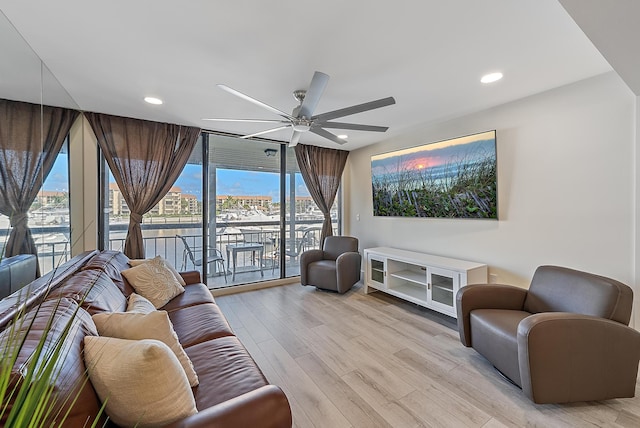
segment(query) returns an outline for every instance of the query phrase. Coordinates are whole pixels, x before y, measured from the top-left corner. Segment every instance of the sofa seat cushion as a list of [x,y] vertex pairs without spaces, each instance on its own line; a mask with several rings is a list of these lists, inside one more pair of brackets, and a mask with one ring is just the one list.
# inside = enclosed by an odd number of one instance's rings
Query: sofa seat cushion
[[205,342],[186,348],[186,352],[191,359],[200,380],[200,386],[193,388],[197,410],[202,410],[256,389],[268,384],[266,379],[248,352],[235,336],[228,336]]
[[472,346],[501,372],[519,386],[521,382],[518,359],[517,328],[520,321],[532,314],[524,311],[495,309],[476,309],[471,312],[470,317]]
[[[97,330],[89,314],[78,306],[74,300],[63,298],[59,300],[46,300],[38,307],[31,308],[24,317],[15,334],[26,338],[19,351],[12,369],[8,387],[10,392],[25,375],[28,362],[33,360],[33,356],[41,337],[46,334],[46,339],[44,343],[43,355],[53,351],[66,329],[70,326],[62,351],[64,358],[59,359],[58,372],[53,381],[53,399],[61,413],[54,410],[51,417],[52,426],[58,426],[60,415],[64,415],[70,404],[68,397],[78,397],[63,426],[81,426],[90,425],[99,411],[100,403],[97,395],[88,379],[83,357],[83,338],[88,335],[97,335]],[[3,352],[15,345],[15,341],[11,340],[11,327],[7,327],[0,335],[0,345]],[[6,411],[0,421],[0,426],[5,426],[5,420],[12,406],[12,400],[8,399]],[[51,326],[47,330],[47,325],[53,319]],[[104,418],[97,425],[103,426]]]
[[88,270],[77,272],[58,287],[52,291],[48,299],[57,299],[61,297],[67,297],[77,302],[92,315],[101,312],[122,312],[126,310],[127,304],[127,300],[125,296],[106,273],[100,270]]
[[185,292],[175,297],[160,309],[170,312],[174,311],[174,310],[205,303],[215,303],[215,302],[210,290],[202,283],[198,283],[194,284],[188,284],[184,286]]
[[110,250],[105,250],[94,256],[83,266],[82,270],[103,270],[121,290],[125,296],[127,296],[134,291],[130,284],[125,280],[121,274],[121,271],[129,268],[129,258],[120,251]]
[[226,319],[217,305],[208,303],[175,310],[169,313],[169,317],[179,338],[180,342],[184,348],[195,345],[199,343],[221,337],[234,335]]

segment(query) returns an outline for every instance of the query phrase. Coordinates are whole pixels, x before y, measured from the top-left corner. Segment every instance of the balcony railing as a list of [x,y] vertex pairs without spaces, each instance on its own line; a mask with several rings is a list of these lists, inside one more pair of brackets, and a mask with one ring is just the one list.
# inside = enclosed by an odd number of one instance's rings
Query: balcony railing
[[[294,276],[299,274],[299,255],[304,251],[319,246],[321,224],[316,220],[296,221],[294,232],[287,227],[282,237],[278,222],[218,222],[214,241],[212,236],[210,244],[221,252],[225,261],[228,277],[232,272],[226,246],[244,243],[261,244],[263,256],[260,264],[256,251],[245,251],[237,253],[236,271],[243,273],[238,275],[233,283],[230,276],[225,283],[224,274],[216,263],[209,264],[209,288],[280,277],[281,258],[284,254],[285,276]],[[196,266],[186,257],[185,246],[177,235],[185,237],[189,246],[195,248],[202,248],[201,223],[160,223],[156,222],[142,224],[144,245],[147,258],[160,255],[171,263],[179,270],[202,270],[201,266]],[[69,228],[64,226],[53,227],[32,227],[32,231],[38,252],[41,272],[46,273],[70,258]],[[109,249],[123,251],[127,228],[127,224],[112,224],[110,228]],[[0,232],[0,242],[5,242],[7,233]],[[200,259],[202,254],[195,254],[196,259]],[[280,250],[284,244],[284,251]]]

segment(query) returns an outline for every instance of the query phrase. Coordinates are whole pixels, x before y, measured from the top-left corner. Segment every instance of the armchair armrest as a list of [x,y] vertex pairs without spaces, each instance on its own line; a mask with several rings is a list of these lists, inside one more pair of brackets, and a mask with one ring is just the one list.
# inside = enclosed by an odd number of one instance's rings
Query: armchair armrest
[[521,288],[509,285],[495,284],[474,284],[463,287],[459,290],[456,296],[456,304],[458,328],[461,342],[467,347],[471,347],[470,324],[470,312],[476,309],[497,309],[522,310],[527,293],[526,289]]
[[191,271],[179,272],[179,273],[184,280],[187,285],[190,284],[194,284],[201,283],[202,281],[200,272],[196,270]]
[[303,252],[300,256],[300,265],[301,285],[308,285],[307,272],[307,268],[309,264],[313,262],[323,260],[323,251],[318,249],[311,249]]
[[338,292],[343,293],[350,289],[354,284],[360,280],[361,256],[359,252],[346,252],[338,256],[336,260],[337,284]]
[[520,322],[517,335],[519,367],[523,391],[536,403],[556,403],[604,399],[634,396],[640,355],[640,332],[615,321],[581,314],[557,312],[547,312],[529,316]]
[[229,427],[291,428],[292,424],[292,417],[289,403],[285,395],[279,387],[274,385],[267,385],[211,407],[204,409],[193,415],[169,425],[172,428],[208,428]]

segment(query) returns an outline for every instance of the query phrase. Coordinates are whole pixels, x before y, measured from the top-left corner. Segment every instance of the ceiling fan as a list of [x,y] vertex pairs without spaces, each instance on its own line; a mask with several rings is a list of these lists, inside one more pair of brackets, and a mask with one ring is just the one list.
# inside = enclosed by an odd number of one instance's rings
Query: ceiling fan
[[306,132],[311,132],[328,139],[338,144],[343,144],[348,141],[330,132],[324,128],[381,132],[385,132],[389,127],[337,122],[331,120],[395,104],[394,97],[389,97],[316,115],[313,114],[325,89],[329,79],[329,75],[316,71],[313,76],[308,90],[297,90],[293,92],[294,97],[300,104],[294,108],[292,113],[288,114],[227,86],[222,84],[216,86],[232,94],[268,110],[282,117],[278,120],[254,119],[234,119],[210,118],[202,120],[235,122],[271,123],[279,125],[277,127],[240,137],[241,138],[250,138],[286,129],[291,127],[293,131],[289,147],[295,146],[299,141],[302,134]]

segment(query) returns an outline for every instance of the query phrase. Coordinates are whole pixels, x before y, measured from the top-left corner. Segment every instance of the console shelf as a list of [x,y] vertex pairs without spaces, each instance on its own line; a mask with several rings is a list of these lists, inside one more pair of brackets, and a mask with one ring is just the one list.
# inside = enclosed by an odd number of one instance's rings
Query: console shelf
[[365,261],[366,265],[364,290],[367,294],[376,290],[382,291],[395,296],[456,318],[455,296],[459,288],[471,283],[487,283],[488,265],[468,261],[385,247],[364,249]]
[[404,270],[390,274],[394,277],[397,278],[418,284],[425,286],[427,285],[426,278],[426,272],[421,273],[408,270]]

